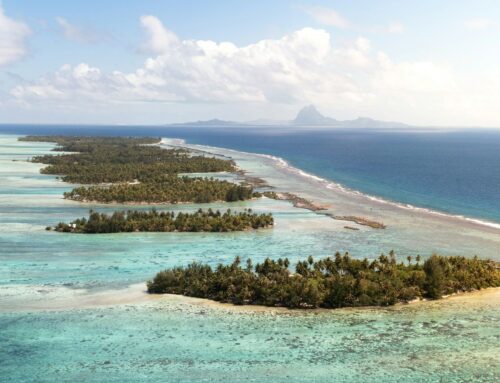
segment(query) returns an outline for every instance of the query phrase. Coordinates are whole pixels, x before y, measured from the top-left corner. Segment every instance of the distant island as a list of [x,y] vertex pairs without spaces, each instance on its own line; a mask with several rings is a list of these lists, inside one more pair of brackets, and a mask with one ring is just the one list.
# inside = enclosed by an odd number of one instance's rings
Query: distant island
[[353,120],[337,120],[333,118],[324,116],[318,111],[314,105],[310,105],[301,109],[294,120],[290,122],[291,125],[302,126],[318,126],[331,127],[354,128],[402,128],[410,126],[405,124],[396,122],[381,121],[365,117],[360,117]]
[[67,182],[93,185],[76,187],[72,191],[64,193],[65,198],[83,202],[118,203],[170,203],[189,202],[202,203],[218,201],[236,201],[245,200],[261,195],[254,193],[252,187],[212,178],[182,176],[178,174],[222,172],[233,172],[238,171],[233,161],[202,155],[195,155],[183,149],[165,149],[157,145],[161,139],[150,138],[116,137],[29,136],[18,138],[22,141],[55,142],[58,146],[53,151],[65,153],[57,155],[46,155],[33,157],[30,161],[49,165],[41,169],[41,173],[61,176],[62,181]]
[[219,265],[214,268],[208,265],[193,263],[186,267],[176,267],[159,272],[147,285],[149,294],[177,294],[239,305],[257,305],[306,309],[372,306],[387,306],[422,298],[437,299],[450,294],[500,286],[500,271],[494,262],[475,258],[432,256],[420,264],[420,256],[415,257],[416,262],[412,263],[413,257],[408,257],[406,264],[396,262],[395,254],[391,251],[389,256],[383,255],[372,261],[351,258],[347,253],[343,255],[337,253],[334,258],[327,258],[316,261],[311,257],[296,264],[295,273],[289,270],[290,262],[286,259],[272,260],[268,258],[262,263],[254,266],[250,258],[242,268],[239,256],[231,265]]
[[239,122],[221,120],[219,119],[210,119],[212,120],[198,121],[182,123],[176,123],[170,124],[168,125],[175,126],[198,126],[215,127],[230,126],[239,125]]
[[229,121],[218,119],[180,123],[166,124],[170,126],[213,127],[240,126],[278,126],[301,127],[323,127],[346,128],[406,128],[410,126],[403,123],[387,121],[381,121],[366,117],[361,117],[351,120],[340,120],[322,115],[313,104],[301,108],[294,120],[278,120],[260,119],[244,122]]
[[77,219],[68,224],[60,223],[53,228],[47,226],[47,230],[53,230],[66,233],[95,234],[130,232],[230,232],[271,227],[274,223],[272,214],[256,214],[249,209],[236,213],[229,209],[223,213],[209,209],[205,211],[200,209],[193,213],[159,212],[155,210],[147,211],[118,211],[110,215],[91,211],[88,218]]

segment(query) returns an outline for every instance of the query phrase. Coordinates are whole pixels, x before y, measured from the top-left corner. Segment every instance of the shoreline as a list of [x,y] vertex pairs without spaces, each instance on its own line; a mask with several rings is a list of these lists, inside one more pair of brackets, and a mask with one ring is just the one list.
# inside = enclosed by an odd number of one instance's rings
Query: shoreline
[[[498,233],[500,230],[500,222],[491,221],[475,217],[471,217],[460,214],[449,213],[435,209],[430,209],[388,199],[378,196],[372,195],[350,188],[335,181],[326,179],[304,171],[291,165],[284,159],[273,155],[240,151],[234,149],[195,144],[190,144],[184,139],[177,138],[161,137],[159,141],[150,145],[161,146],[166,146],[174,148],[183,148],[192,151],[228,159],[232,157],[225,155],[211,152],[210,148],[260,157],[274,161],[279,167],[296,175],[311,179],[321,184],[328,189],[349,196],[361,198],[382,206],[387,205],[403,210],[432,216],[438,218],[464,223],[476,227],[485,228],[491,232]],[[247,176],[242,173],[243,177],[254,178],[260,182],[264,182],[266,187],[273,188],[273,185],[268,185],[266,181],[258,177]],[[116,203],[125,205],[142,204],[160,205],[164,203]],[[93,201],[82,201],[67,199],[76,202],[111,204]],[[18,138],[26,135],[11,134]],[[384,225],[376,220],[368,219],[370,221]],[[243,173],[247,173],[247,171],[240,169]],[[355,217],[364,220],[364,217]],[[339,217],[344,216],[348,215],[339,215]]]
[[[365,193],[348,187],[334,181],[330,180],[311,174],[291,165],[284,159],[273,155],[240,151],[233,149],[221,147],[214,147],[203,145],[187,143],[184,139],[168,138],[162,138],[162,144],[173,147],[178,147],[203,152],[209,154],[228,158],[228,156],[210,152],[210,148],[264,158],[273,161],[277,167],[296,175],[307,178],[319,183],[324,187],[332,191],[355,198],[361,198],[375,204],[383,206],[390,206],[402,210],[409,211],[444,219],[451,220],[475,226],[485,228],[496,233],[500,231],[500,223],[498,222],[457,214],[449,213],[443,211],[416,206]],[[208,148],[206,149],[200,149],[195,147]]]
[[347,307],[334,308],[330,309],[326,308],[302,309],[294,308],[265,306],[259,305],[236,305],[229,303],[220,302],[204,298],[198,298],[175,294],[159,294],[159,297],[169,301],[180,301],[183,303],[189,303],[201,307],[207,307],[222,310],[227,310],[246,313],[250,312],[255,313],[274,313],[296,315],[319,314],[320,313],[339,313],[347,311],[377,311],[396,310],[409,307],[416,307],[421,305],[438,304],[458,300],[475,300],[478,298],[487,299],[494,298],[500,306],[500,287],[489,287],[484,289],[465,292],[461,292],[448,295],[436,300],[422,299],[418,299],[405,303],[399,302],[390,306],[369,306]]
[[[356,219],[360,217],[350,216],[340,216],[343,218],[352,218],[350,219],[356,218]],[[148,205],[152,205],[151,203],[146,202],[141,204]],[[131,205],[138,205],[138,203],[134,202],[131,203]],[[122,203],[115,203],[118,205],[125,205]],[[295,195],[292,195],[300,199],[303,197],[299,197]],[[108,203],[101,203],[104,205],[110,204]],[[173,204],[165,203],[166,204],[172,205]],[[191,150],[189,147],[186,149]],[[74,201],[77,202],[83,202],[81,201]],[[297,207],[301,207],[303,206],[295,206]],[[353,222],[359,223],[357,222],[353,220]],[[303,199],[304,200],[310,202],[310,201]],[[324,214],[322,213],[317,213],[320,214]],[[307,208],[308,207],[303,207],[305,208]],[[320,209],[317,210],[321,210],[321,207]],[[186,203],[189,204],[189,202]],[[311,204],[313,204],[312,201]],[[213,154],[216,155],[218,154]],[[290,309],[285,309],[288,310]]]
[[242,202],[255,201],[259,199],[258,197],[253,197],[245,200],[239,201],[230,201],[218,200],[209,202],[205,202],[201,203],[192,201],[190,202],[143,202],[130,202],[132,201],[124,202],[120,202],[114,201],[106,202],[91,200],[80,200],[69,198],[62,197],[63,201],[64,200],[81,203],[91,204],[95,205],[114,206],[171,206],[173,207],[177,205],[191,205],[189,204],[200,206],[200,205],[219,204],[228,204],[236,202]]
[[[176,294],[149,294],[145,283],[136,283],[125,288],[106,290],[87,294],[88,290],[84,289],[75,289],[60,287],[67,292],[72,292],[67,296],[57,296],[39,301],[3,305],[0,313],[6,313],[83,310],[107,307],[152,304],[163,306],[170,303],[223,311],[228,311],[236,313],[273,314],[301,316],[323,314],[337,314],[364,311],[377,311],[398,310],[408,308],[416,308],[440,305],[455,301],[476,302],[483,300],[500,305],[500,287],[491,287],[479,290],[455,293],[436,300],[418,299],[405,303],[400,302],[390,306],[367,306],[334,308],[332,309],[324,308],[304,309],[255,305],[236,305],[203,298],[199,298]],[[43,292],[43,287],[37,286],[37,290],[47,295],[47,292]]]

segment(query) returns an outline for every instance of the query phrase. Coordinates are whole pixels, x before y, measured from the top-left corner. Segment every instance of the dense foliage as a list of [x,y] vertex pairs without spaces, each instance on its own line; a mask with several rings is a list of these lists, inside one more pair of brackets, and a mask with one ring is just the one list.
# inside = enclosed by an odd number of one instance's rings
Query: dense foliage
[[229,202],[250,199],[253,195],[252,188],[225,181],[216,180],[212,178],[177,177],[173,176],[163,178],[154,182],[150,182],[131,184],[115,184],[108,186],[100,186],[78,187],[69,192],[64,193],[64,197],[79,201],[95,201],[107,203],[114,202],[121,203],[136,202],[159,203],[168,202],[172,203],[185,202],[205,203],[215,201],[225,201]]
[[145,137],[122,137],[118,136],[112,137],[103,136],[99,137],[85,136],[45,135],[27,135],[29,136],[20,137],[18,141],[33,142],[51,142],[59,145],[53,150],[57,151],[80,152],[87,152],[92,150],[98,144],[102,144],[120,146],[136,145],[155,144],[160,142],[161,138]]
[[[50,165],[41,170],[42,174],[62,175],[63,181],[68,182],[88,184],[103,183],[128,182],[138,181],[143,182],[149,182],[152,178],[167,174],[206,172],[231,171],[235,170],[234,165],[231,161],[203,156],[193,156],[187,151],[180,149],[166,149],[153,145],[144,145],[159,141],[151,138],[103,137],[50,137],[42,136],[39,140],[55,142],[60,145],[55,149],[70,152],[78,151],[70,154],[36,156],[31,161]],[[28,136],[23,139],[36,140],[36,136]]]
[[[93,234],[98,233],[143,232],[225,232],[240,231],[251,229],[265,228],[273,225],[273,218],[271,214],[256,214],[250,209],[235,213],[229,209],[224,213],[210,209],[206,211],[200,209],[193,213],[159,212],[155,210],[147,211],[139,211],[115,212],[111,215],[91,211],[88,218],[77,219],[69,224],[61,223],[54,227],[54,230],[61,232]],[[53,229],[48,226],[48,230]]]
[[241,267],[239,257],[230,265],[219,265],[214,269],[207,265],[193,263],[186,267],[178,267],[159,272],[152,281],[148,281],[148,292],[178,294],[209,299],[236,304],[252,304],[270,306],[282,306],[294,308],[332,308],[376,305],[381,306],[392,305],[398,302],[407,302],[416,298],[440,299],[442,295],[500,285],[500,272],[493,262],[475,258],[432,256],[421,265],[419,256],[417,263],[410,264],[412,257],[408,257],[408,264],[398,263],[392,251],[389,256],[382,255],[374,261],[353,259],[347,253],[343,256],[337,253],[334,258],[326,258],[315,262],[311,256],[307,261],[298,262],[294,274],[289,271],[289,261],[280,259],[275,261],[268,258],[264,262],[253,267],[251,260],[247,261],[246,267]]
[[62,181],[85,184],[113,184],[111,185],[97,185],[86,187],[78,187],[65,194],[66,198],[79,201],[114,202],[124,203],[131,202],[165,203],[188,202],[237,201],[252,198],[253,190],[249,187],[215,179],[182,177],[177,177],[179,173],[234,171],[236,167],[232,161],[206,156],[196,156],[185,150],[179,149],[165,149],[151,144],[158,143],[160,139],[148,138],[118,137],[76,137],[54,136],[28,136],[20,139],[26,141],[42,141],[55,142],[59,145],[55,150],[77,153],[66,153],[58,155],[47,155],[34,157],[31,161],[49,165],[40,171],[45,174],[62,175]]

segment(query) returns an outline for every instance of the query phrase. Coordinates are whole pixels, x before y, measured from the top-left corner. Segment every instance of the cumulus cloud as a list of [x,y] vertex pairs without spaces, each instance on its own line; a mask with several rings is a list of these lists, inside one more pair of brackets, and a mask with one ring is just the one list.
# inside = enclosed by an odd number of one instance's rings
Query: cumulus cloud
[[155,54],[159,54],[167,52],[171,47],[174,48],[179,45],[179,39],[175,34],[167,29],[157,17],[149,15],[141,16],[140,21],[147,34],[147,40],[143,47],[143,51]]
[[85,28],[74,25],[64,18],[60,17],[56,17],[56,21],[60,28],[65,38],[71,41],[90,44],[99,42],[102,39],[98,32],[89,28]]
[[310,15],[315,21],[321,24],[330,26],[334,26],[338,28],[345,29],[350,27],[350,22],[333,9],[325,7],[316,6],[312,7],[305,8],[306,13]]
[[436,123],[459,116],[466,110],[473,110],[476,105],[483,116],[494,116],[491,111],[484,109],[492,103],[490,99],[493,90],[487,94],[480,89],[474,90],[474,100],[467,98],[472,88],[458,80],[452,69],[445,65],[429,61],[398,61],[373,48],[369,40],[361,37],[338,47],[332,44],[330,34],[322,29],[304,28],[277,39],[266,39],[242,47],[229,42],[182,39],[169,30],[155,17],[145,16],[140,20],[149,37],[143,47],[154,54],[140,68],[128,73],[120,71],[106,72],[85,63],[74,66],[64,65],[57,71],[32,82],[18,85],[9,91],[12,97],[22,103],[53,103],[58,106],[87,104],[104,105],[123,103],[215,103],[223,105],[301,105],[315,103],[326,111],[349,113],[348,117],[364,114],[378,118],[397,119],[413,122],[422,120],[422,116],[441,117]]
[[485,30],[489,28],[493,25],[493,23],[490,19],[484,18],[474,18],[468,20],[464,23],[465,27],[470,30],[481,31]]
[[[324,68],[334,64],[334,55],[330,42],[330,35],[322,30],[305,28],[276,40],[263,40],[251,45],[240,47],[228,42],[217,43],[209,40],[181,40],[153,19],[149,19],[146,27],[150,35],[148,48],[162,54],[146,60],[143,67],[131,73],[114,72],[105,74],[98,69],[82,63],[76,67],[64,66],[58,71],[31,84],[18,86],[10,92],[17,98],[38,99],[57,96],[62,99],[74,97],[98,97],[103,94],[105,99],[110,95],[117,100],[160,101],[193,101],[216,102],[246,101],[261,102],[291,102],[305,99],[309,93],[340,93],[353,90],[352,83],[340,74]],[[346,60],[359,60],[354,51],[346,55]]]
[[5,14],[1,2],[0,4],[0,65],[7,64],[19,60],[27,54],[26,39],[31,33],[30,28],[25,23],[8,18]]

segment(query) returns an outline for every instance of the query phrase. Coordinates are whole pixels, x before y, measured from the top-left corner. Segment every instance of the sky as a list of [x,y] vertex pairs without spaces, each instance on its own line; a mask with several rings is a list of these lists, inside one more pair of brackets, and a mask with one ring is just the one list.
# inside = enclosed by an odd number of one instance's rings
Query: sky
[[217,118],[238,121],[261,119],[292,120],[300,108],[313,103],[321,113],[339,119],[364,117],[429,126],[500,127],[500,1],[494,0],[377,0],[296,1],[162,0],[0,0],[0,123],[152,124],[160,124]]

